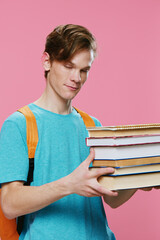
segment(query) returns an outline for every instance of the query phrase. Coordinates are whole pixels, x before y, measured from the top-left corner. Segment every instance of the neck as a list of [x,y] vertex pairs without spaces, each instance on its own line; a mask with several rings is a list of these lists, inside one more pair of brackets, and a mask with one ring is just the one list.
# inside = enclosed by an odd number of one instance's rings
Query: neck
[[48,91],[47,87],[46,86],[45,90],[39,99],[38,99],[33,103],[47,110],[55,113],[64,115],[68,114],[72,112],[72,109],[71,100],[66,100],[62,99],[58,96],[55,93],[54,95],[52,90],[52,92]]

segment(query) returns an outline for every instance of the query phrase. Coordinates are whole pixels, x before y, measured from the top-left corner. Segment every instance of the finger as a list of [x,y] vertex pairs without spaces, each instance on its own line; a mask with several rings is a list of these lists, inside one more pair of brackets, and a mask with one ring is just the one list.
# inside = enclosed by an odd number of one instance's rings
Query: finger
[[94,149],[92,148],[90,148],[90,153],[86,160],[85,159],[85,163],[87,164],[88,168],[89,166],[94,159],[95,155]]
[[102,186],[103,189],[101,191],[101,196],[105,196],[108,195],[106,196],[114,197],[118,196],[118,192],[116,191],[112,191],[103,187]]
[[90,196],[95,197],[101,197],[103,195],[97,191],[93,188],[91,188],[89,193],[88,194],[89,197],[92,197]]
[[103,175],[106,175],[113,174],[115,170],[113,169],[115,168],[107,167],[102,167],[98,168],[91,168],[91,172],[93,173],[92,177],[96,177],[97,178]]
[[118,192],[114,191],[112,191],[104,187],[100,184],[98,182],[97,180],[97,182],[94,186],[94,190],[96,191],[97,195],[102,196],[108,195],[109,196],[113,196],[111,197],[115,196],[118,196]]

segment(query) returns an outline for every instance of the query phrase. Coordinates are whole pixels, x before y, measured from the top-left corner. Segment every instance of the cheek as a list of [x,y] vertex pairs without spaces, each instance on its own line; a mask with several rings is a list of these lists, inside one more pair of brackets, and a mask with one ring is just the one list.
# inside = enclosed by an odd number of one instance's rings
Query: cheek
[[61,84],[63,82],[65,74],[64,75],[63,71],[59,71],[55,70],[52,72],[52,81],[57,85]]

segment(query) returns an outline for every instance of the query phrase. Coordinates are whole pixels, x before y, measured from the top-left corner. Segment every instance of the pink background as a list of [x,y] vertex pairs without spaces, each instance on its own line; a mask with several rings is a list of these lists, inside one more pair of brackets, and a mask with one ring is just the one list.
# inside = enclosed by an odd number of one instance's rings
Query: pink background
[[[43,90],[45,85],[41,63],[41,57],[44,49],[45,37],[55,27],[60,24],[72,23],[86,26],[93,32],[97,39],[99,49],[99,53],[97,58],[94,63],[88,80],[81,92],[74,101],[74,105],[96,117],[105,125],[144,123],[160,122],[159,101],[160,103],[160,62],[160,1],[156,0],[136,0],[132,1],[118,0],[111,1],[111,0],[88,1],[84,0],[77,1],[73,0],[22,0],[0,0],[0,27],[1,31],[0,56],[0,74],[1,78],[0,93],[0,112],[1,110],[0,127],[7,116],[20,107],[33,101],[39,97]],[[160,239],[159,220],[160,209],[159,205],[160,199],[160,191],[156,190],[149,192],[138,191],[131,200],[124,205],[117,209],[112,209],[107,206],[106,209],[109,225],[114,232],[118,240],[143,240]]]

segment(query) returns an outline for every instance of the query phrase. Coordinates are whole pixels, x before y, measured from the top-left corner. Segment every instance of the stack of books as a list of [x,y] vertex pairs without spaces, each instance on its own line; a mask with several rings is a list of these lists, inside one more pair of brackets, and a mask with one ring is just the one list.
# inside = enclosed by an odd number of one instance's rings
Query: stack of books
[[98,179],[99,183],[108,189],[112,190],[116,190],[138,188],[158,186],[160,185],[160,124],[143,124],[139,125],[127,125],[121,126],[99,127],[91,127],[87,128],[89,136],[86,140],[86,145],[95,149],[95,158],[93,161],[93,166],[89,169],[93,171],[98,168],[105,167],[111,167],[115,168],[115,172],[113,174],[102,176]]

